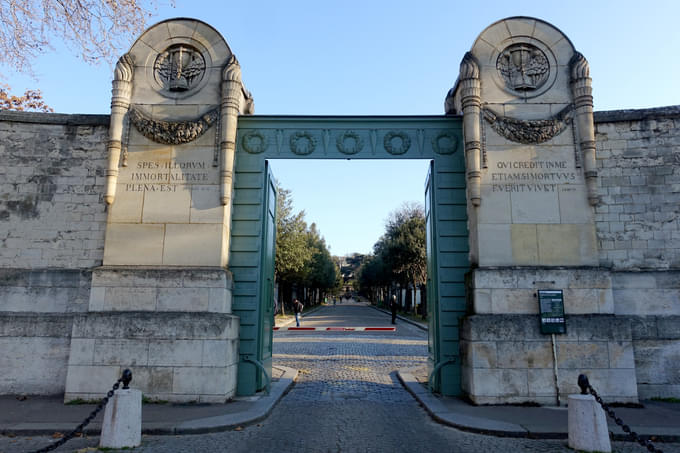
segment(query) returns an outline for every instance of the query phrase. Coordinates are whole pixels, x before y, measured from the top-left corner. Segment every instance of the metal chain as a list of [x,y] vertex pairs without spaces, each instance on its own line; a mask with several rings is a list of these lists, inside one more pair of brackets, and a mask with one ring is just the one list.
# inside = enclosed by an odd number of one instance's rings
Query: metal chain
[[[631,431],[630,427],[624,423],[620,418],[616,416],[614,410],[607,405],[597,393],[587,380],[587,376],[581,375],[579,378],[579,385],[585,384],[587,389],[601,406],[608,416],[614,420],[617,425],[621,427],[624,432],[636,442],[647,449],[649,452],[656,453],[663,453],[663,451],[656,448],[650,440],[641,438],[635,431]],[[582,376],[586,379],[582,382],[581,376]]]
[[89,414],[87,418],[73,430],[57,441],[41,449],[30,452],[31,453],[45,453],[53,450],[59,447],[79,434],[82,434],[83,429],[89,424],[106,405],[111,397],[113,397],[114,393],[120,386],[122,381],[124,385],[124,388],[128,388],[127,385],[131,379],[131,373],[126,369],[122,376],[113,384],[112,389],[108,391],[106,396],[100,401],[95,409]]

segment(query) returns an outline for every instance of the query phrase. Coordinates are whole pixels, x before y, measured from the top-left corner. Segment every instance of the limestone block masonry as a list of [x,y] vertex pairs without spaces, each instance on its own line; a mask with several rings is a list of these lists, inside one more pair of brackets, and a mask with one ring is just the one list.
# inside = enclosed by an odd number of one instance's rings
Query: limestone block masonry
[[239,319],[231,314],[233,280],[227,269],[232,186],[229,180],[233,165],[233,142],[227,139],[236,132],[235,116],[244,109],[246,97],[235,58],[219,33],[199,20],[178,19],[161,22],[147,30],[119,60],[114,73],[108,147],[105,202],[109,205],[102,267],[94,268],[87,313],[74,318],[64,400],[96,398],[123,368],[130,367],[137,377],[135,383],[148,397],[171,401],[223,402],[236,394]]
[[225,314],[203,313],[154,313],[128,311],[92,313],[75,316],[73,323],[65,396],[66,401],[78,399],[93,400],[101,397],[101,383],[115,382],[125,368],[131,368],[134,378],[134,387],[140,390],[151,400],[186,402],[194,401],[216,403],[223,402],[235,392],[237,366],[238,318]]
[[[230,250],[237,121],[254,110],[252,98],[242,84],[240,65],[219,33],[202,21],[175,18],[155,25],[145,32],[117,63],[113,76],[111,114],[90,116],[0,111],[0,371],[0,394],[65,395],[65,399],[100,399],[125,367],[134,370],[134,386],[154,400],[223,402],[234,396],[238,374],[252,378],[238,354],[254,350],[258,339],[270,340],[256,315],[257,264],[242,265],[243,251],[260,256],[260,244],[241,241]],[[576,391],[576,375],[584,371],[605,400],[631,402],[650,397],[680,397],[680,106],[594,113],[588,63],[561,31],[539,19],[513,16],[485,29],[461,61],[459,79],[446,98],[446,121],[464,129],[465,175],[467,206],[471,268],[466,277],[466,317],[458,319],[460,311],[442,313],[442,336],[460,344],[462,390],[477,404],[536,402],[550,405]],[[539,332],[538,289],[563,289],[567,333],[552,337]],[[258,231],[260,214],[243,209],[245,198],[237,201],[239,235]],[[456,272],[442,269],[441,282],[460,281]],[[247,302],[236,301],[244,322],[232,314],[233,293]],[[253,179],[235,181],[260,196]],[[416,131],[413,150],[426,144],[422,131]],[[230,258],[241,274],[235,284],[229,269]],[[273,135],[267,146],[283,146],[279,135]]]
[[461,331],[461,349],[463,364],[463,390],[475,404],[496,404],[533,402],[546,405],[555,405],[557,396],[564,405],[568,395],[578,392],[577,375],[584,373],[598,386],[597,390],[609,400],[634,403],[638,401],[633,341],[630,320],[612,315],[569,315],[567,335],[556,335],[557,379],[555,383],[553,349],[550,337],[540,333],[537,317],[529,315],[473,315],[466,318]]
[[[678,348],[677,334],[646,329],[643,336],[633,327],[657,315],[667,323],[678,325],[669,316],[680,310],[678,239],[680,228],[680,163],[677,108],[593,114],[591,82],[588,63],[561,31],[539,19],[517,16],[496,22],[483,31],[461,63],[459,79],[446,98],[447,114],[463,114],[467,168],[470,259],[474,267],[467,276],[468,316],[461,322],[462,390],[477,404],[533,401],[547,404],[574,391],[578,372],[590,372],[591,380],[606,399],[627,402],[677,391],[676,382],[661,368],[673,370]],[[550,335],[539,335],[537,290],[563,289],[566,334],[557,336],[553,355]]]

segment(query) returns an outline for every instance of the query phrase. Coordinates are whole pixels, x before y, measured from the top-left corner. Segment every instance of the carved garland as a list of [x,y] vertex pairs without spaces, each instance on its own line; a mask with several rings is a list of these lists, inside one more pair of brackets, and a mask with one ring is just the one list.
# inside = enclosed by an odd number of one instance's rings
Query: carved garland
[[457,149],[458,143],[458,139],[456,135],[450,132],[446,131],[441,131],[437,136],[433,137],[431,141],[432,147],[435,153],[442,155],[449,155],[454,153]]
[[188,143],[196,139],[205,133],[216,121],[219,117],[219,110],[216,108],[206,113],[197,119],[190,121],[173,122],[160,120],[156,120],[147,115],[140,110],[135,108],[130,108],[130,119],[138,131],[146,137],[151,140],[158,143],[176,145]]
[[511,141],[524,144],[539,144],[548,141],[563,132],[571,121],[572,117],[571,113],[574,106],[569,105],[552,118],[544,120],[522,120],[501,116],[496,114],[487,108],[482,108],[484,118],[497,133],[502,136]]
[[[364,145],[364,141],[359,134],[353,131],[347,131],[337,137],[336,142],[336,146],[339,151],[344,154],[351,155],[355,154],[359,152],[363,149]],[[346,146],[346,140],[350,140],[351,146]]]
[[[406,153],[410,147],[411,143],[411,139],[406,133],[399,131],[389,131],[385,136],[383,142],[384,147],[387,152],[393,155],[400,155]],[[395,138],[399,138],[401,140],[401,144],[397,147],[395,147],[393,141]]]
[[289,142],[290,148],[293,153],[299,155],[307,155],[312,153],[316,147],[317,141],[309,132],[305,131],[301,132],[297,132],[291,135]]
[[265,137],[263,133],[255,130],[256,131],[249,131],[244,134],[241,139],[241,147],[247,152],[251,154],[259,154],[265,151],[267,147],[267,142]]

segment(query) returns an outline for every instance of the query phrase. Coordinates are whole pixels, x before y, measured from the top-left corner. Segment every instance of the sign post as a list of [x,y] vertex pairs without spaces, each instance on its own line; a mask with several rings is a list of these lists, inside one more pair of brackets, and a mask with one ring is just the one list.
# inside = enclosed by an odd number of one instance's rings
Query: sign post
[[563,290],[538,290],[538,294],[540,314],[540,325],[541,333],[546,334],[562,334],[566,333],[566,326],[564,310]]

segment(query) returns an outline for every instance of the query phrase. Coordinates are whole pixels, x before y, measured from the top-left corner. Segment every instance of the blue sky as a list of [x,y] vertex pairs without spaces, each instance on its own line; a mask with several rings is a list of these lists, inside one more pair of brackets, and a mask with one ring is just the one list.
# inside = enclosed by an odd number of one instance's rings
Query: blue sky
[[[444,96],[456,79],[461,58],[484,28],[502,18],[520,15],[538,17],[560,28],[590,63],[596,110],[639,108],[680,104],[680,57],[680,2],[674,1],[521,1],[373,1],[369,0],[259,1],[198,1],[176,0],[176,8],[161,6],[149,24],[172,17],[195,17],[208,23],[221,32],[240,61],[245,84],[254,95],[256,114],[416,115],[442,114]],[[383,230],[385,217],[405,201],[422,201],[427,162],[420,161],[324,161],[296,162],[274,161],[273,170],[283,186],[292,190],[296,208],[306,210],[308,222],[316,222],[334,253],[369,252]],[[7,73],[5,80],[16,91],[39,86],[47,102],[59,113],[109,113],[112,65],[88,66],[60,46],[35,62],[36,80]]]

